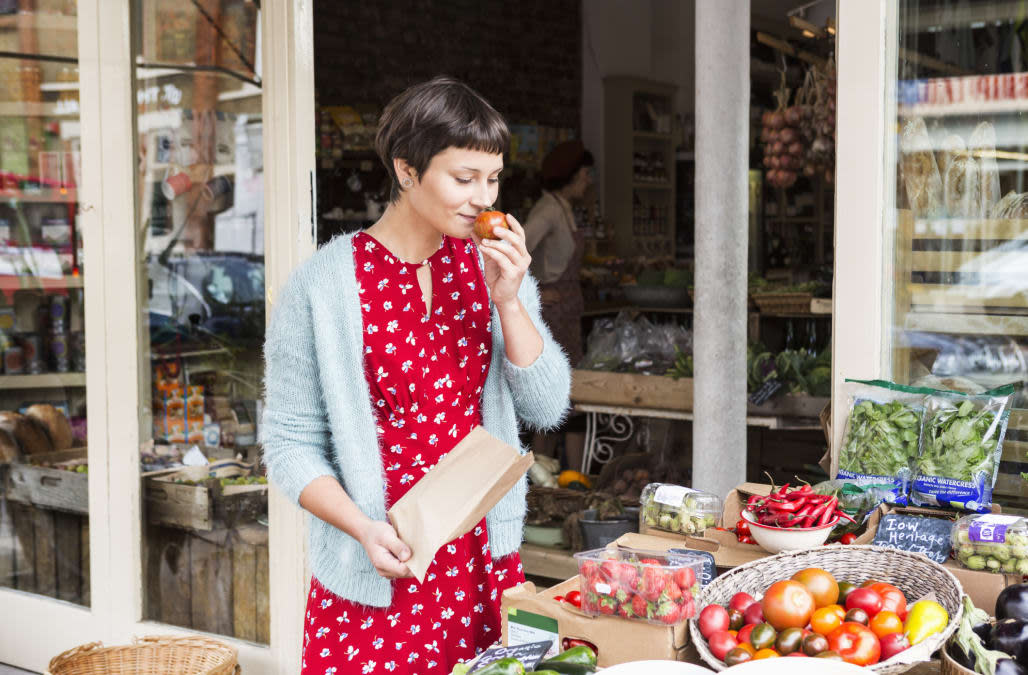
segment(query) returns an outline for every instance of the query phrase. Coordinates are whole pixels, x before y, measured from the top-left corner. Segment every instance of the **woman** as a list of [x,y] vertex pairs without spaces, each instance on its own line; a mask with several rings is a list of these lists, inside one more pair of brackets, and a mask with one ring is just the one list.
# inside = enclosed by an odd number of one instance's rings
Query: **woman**
[[471,239],[476,214],[494,203],[510,134],[502,117],[477,93],[453,79],[439,78],[407,89],[384,109],[375,146],[392,179],[391,201],[379,221],[365,232],[334,238],[294,273],[276,302],[266,341],[266,404],[261,433],[269,479],[310,514],[310,564],[313,574],[308,596],[302,675],[358,673],[446,673],[500,638],[500,595],[525,578],[517,551],[521,542],[526,486],[522,479],[474,529],[439,550],[422,585],[412,578],[405,564],[411,553],[386,519],[386,511],[477,424],[518,448],[518,418],[535,429],[558,426],[568,406],[570,366],[539,317],[539,302],[521,225],[511,216],[498,242]]
[[542,302],[542,317],[556,340],[569,355],[571,364],[577,366],[582,356],[581,316],[584,309],[579,273],[584,251],[584,235],[576,225],[572,207],[583,199],[592,182],[593,157],[578,140],[558,144],[544,158],[541,169],[544,191],[542,196],[529,213],[525,227],[528,252],[532,257],[531,271],[539,283]]

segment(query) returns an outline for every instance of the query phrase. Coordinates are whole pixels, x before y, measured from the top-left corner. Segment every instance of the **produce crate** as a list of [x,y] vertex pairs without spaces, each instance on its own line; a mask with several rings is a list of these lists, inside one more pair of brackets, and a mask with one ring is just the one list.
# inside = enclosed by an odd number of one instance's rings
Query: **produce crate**
[[6,497],[12,501],[78,514],[88,514],[88,474],[57,467],[63,464],[82,464],[87,456],[87,449],[82,447],[62,451],[30,456],[29,463],[13,463],[9,465],[6,478]]
[[145,618],[176,626],[266,644],[270,643],[268,528],[258,523],[223,529],[216,529],[202,532],[152,525],[145,527],[146,543],[144,557],[146,592]]
[[11,533],[0,540],[0,586],[37,594],[86,606],[90,605],[89,521],[87,516],[0,499],[0,532]]
[[688,412],[692,410],[693,398],[693,378],[674,379],[666,376],[608,372],[576,369],[572,374],[572,384],[571,399],[573,403],[642,408]]
[[[267,513],[268,499],[268,484],[221,486],[220,479],[252,475],[253,465],[234,461],[225,461],[206,466],[192,467],[145,478],[144,494],[148,523],[201,531],[209,531],[219,527],[227,527],[250,522]],[[179,480],[197,481],[196,484],[179,483]]]
[[809,292],[793,292],[777,293],[769,292],[767,293],[754,293],[752,297],[761,312],[769,314],[806,314],[811,312],[813,295]]
[[831,401],[831,397],[816,397],[803,394],[787,394],[776,396],[759,407],[748,402],[747,413],[754,416],[768,416],[791,417],[818,418],[823,410]]

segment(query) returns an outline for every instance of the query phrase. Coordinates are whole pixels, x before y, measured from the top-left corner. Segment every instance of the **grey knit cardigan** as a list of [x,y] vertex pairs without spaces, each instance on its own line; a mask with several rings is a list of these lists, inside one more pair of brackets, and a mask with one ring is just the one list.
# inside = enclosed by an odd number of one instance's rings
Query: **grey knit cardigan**
[[[376,520],[386,520],[384,471],[380,456],[371,393],[364,374],[362,317],[356,280],[351,234],[333,239],[295,270],[275,301],[265,341],[265,394],[260,436],[268,478],[296,504],[304,487],[322,475],[335,476],[363,513]],[[482,425],[498,438],[520,450],[518,418],[529,428],[544,429],[558,426],[568,411],[571,376],[568,360],[541,320],[537,283],[527,274],[518,295],[545,342],[540,357],[524,369],[508,362],[496,307],[492,305],[493,340],[490,371],[482,393]],[[310,514],[309,519],[309,556],[312,573],[324,586],[342,598],[373,607],[389,607],[392,597],[392,583],[378,574],[358,541]],[[527,485],[524,477],[486,516],[492,554],[498,558],[516,551],[521,544]]]

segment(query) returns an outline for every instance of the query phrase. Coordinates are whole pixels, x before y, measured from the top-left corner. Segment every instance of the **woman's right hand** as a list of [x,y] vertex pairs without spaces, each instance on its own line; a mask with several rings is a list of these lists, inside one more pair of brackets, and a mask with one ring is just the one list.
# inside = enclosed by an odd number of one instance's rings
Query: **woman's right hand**
[[409,548],[398,536],[393,526],[388,522],[371,520],[364,529],[359,540],[376,569],[381,576],[388,579],[405,578],[413,576],[405,563],[412,556]]

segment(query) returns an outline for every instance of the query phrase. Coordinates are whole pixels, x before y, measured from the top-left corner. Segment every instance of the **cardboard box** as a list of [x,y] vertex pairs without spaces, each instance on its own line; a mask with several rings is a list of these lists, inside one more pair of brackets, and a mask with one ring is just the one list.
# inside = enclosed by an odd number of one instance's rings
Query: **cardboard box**
[[683,660],[688,642],[687,621],[668,627],[614,617],[590,617],[570,605],[552,600],[555,596],[579,589],[579,577],[576,576],[544,591],[537,592],[534,585],[528,582],[507,590],[502,596],[502,639],[504,645],[521,644],[556,637],[556,652],[561,651],[564,638],[585,640],[597,646],[598,667],[607,667],[632,661],[656,659],[669,660]]

